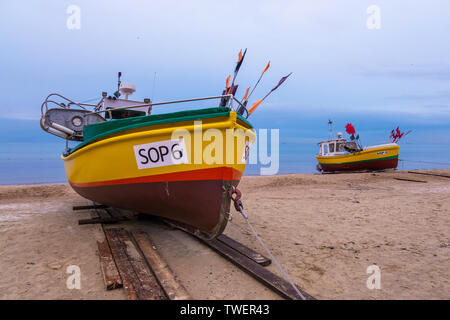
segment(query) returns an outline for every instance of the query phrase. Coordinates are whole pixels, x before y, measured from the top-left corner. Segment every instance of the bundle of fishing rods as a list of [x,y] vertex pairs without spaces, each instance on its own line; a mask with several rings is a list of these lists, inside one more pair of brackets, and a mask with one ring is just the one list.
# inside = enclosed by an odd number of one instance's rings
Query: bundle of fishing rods
[[[234,75],[230,86],[231,74],[226,79],[226,87],[222,94],[223,95],[235,95],[238,87],[239,86],[234,84],[237,76],[246,54],[247,48],[242,54],[242,48],[238,54],[238,58],[234,72]],[[237,109],[237,113],[243,115],[246,107],[250,98],[261,80],[263,76],[270,66],[270,60],[266,66],[261,73],[257,81],[250,92],[250,86],[246,90],[244,96],[241,101],[242,106]],[[266,94],[263,98],[258,100],[252,104],[248,111],[248,115],[249,117],[267,97],[273,92],[280,87],[283,83],[292,73],[292,72],[286,76],[282,77],[278,84]],[[230,98],[228,97],[222,99],[219,106],[226,106]]]

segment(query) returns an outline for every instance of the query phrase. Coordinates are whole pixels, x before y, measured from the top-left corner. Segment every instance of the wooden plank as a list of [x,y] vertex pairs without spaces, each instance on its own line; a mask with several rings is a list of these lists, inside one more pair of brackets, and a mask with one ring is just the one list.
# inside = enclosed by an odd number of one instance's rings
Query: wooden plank
[[425,175],[436,176],[441,177],[450,178],[450,176],[446,175],[437,174],[422,172],[412,171],[408,171],[408,173],[416,174]]
[[78,223],[79,225],[92,224],[104,223],[105,224],[114,223],[122,221],[126,221],[131,220],[127,217],[116,217],[106,218],[102,218],[98,217],[100,218],[83,219],[79,220]]
[[105,209],[106,212],[112,217],[122,217],[126,218],[130,220],[133,218],[134,218],[134,214],[130,211],[123,210],[110,207],[112,208]]
[[263,266],[267,266],[271,264],[271,260],[268,258],[259,253],[258,253],[244,245],[227,236],[223,234],[220,234],[216,239],[222,242],[250,259],[259,264]]
[[410,179],[402,178],[394,177],[393,179],[399,180],[402,181],[417,182],[423,183],[427,183],[427,181],[419,180]]
[[97,209],[101,209],[108,208],[108,206],[104,205],[88,205],[84,206],[73,206],[73,210],[75,211],[80,210]]
[[118,210],[114,208],[109,208],[104,210],[112,217],[124,217],[125,215],[123,214]]
[[[300,300],[301,298],[287,281],[281,278],[255,262],[249,259],[223,243],[215,239],[213,240],[204,241],[200,238],[198,238],[221,255],[231,261],[231,262],[256,279],[285,298],[295,300]],[[304,292],[297,287],[307,300],[314,300],[316,299]]]
[[94,211],[97,215],[98,216],[93,218],[98,218],[107,220],[113,218],[108,212],[107,209],[95,209],[95,211]]
[[119,233],[119,236],[124,246],[125,251],[136,275],[140,282],[142,294],[140,297],[140,300],[168,300],[164,292],[160,286],[157,280],[148,266],[145,260],[139,252],[135,246],[128,232],[122,229]]
[[127,294],[128,300],[137,300],[140,296],[137,291],[140,285],[138,280],[133,271],[133,269],[124,250],[120,239],[114,229],[105,229],[104,232],[109,245],[117,267],[123,282],[123,287]]
[[140,231],[132,231],[131,234],[142,253],[148,264],[166,295],[171,300],[190,300],[192,299],[185,289],[176,279],[174,274],[166,262],[162,258],[156,249],[150,237],[147,233]]
[[158,288],[158,283],[149,269],[144,260],[135,247],[128,233],[122,228],[115,228],[104,230],[119,272],[123,282],[123,286],[127,293],[129,299],[136,300],[147,300],[164,299],[166,298],[161,288]]
[[105,238],[105,241],[101,242],[97,241],[98,248],[101,268],[104,280],[107,290],[110,290],[123,287],[122,280],[120,276],[116,266],[108,243]]

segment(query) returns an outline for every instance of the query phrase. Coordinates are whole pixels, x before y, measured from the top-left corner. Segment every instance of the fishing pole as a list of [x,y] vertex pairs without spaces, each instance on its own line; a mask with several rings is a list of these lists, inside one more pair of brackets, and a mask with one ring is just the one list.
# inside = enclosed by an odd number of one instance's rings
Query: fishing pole
[[248,95],[250,87],[249,86],[246,90],[245,94],[242,100],[241,99],[241,104],[237,110],[237,113],[241,115],[243,115],[245,111],[246,106],[248,101]]
[[246,103],[253,93],[257,86],[261,80],[265,72],[269,69],[270,65],[270,60],[267,65],[262,72],[259,78],[254,86],[252,90],[247,98],[243,99],[244,103]]
[[234,71],[234,75],[231,86],[230,87],[227,93],[229,94],[233,92],[235,80],[236,78],[238,73],[244,59],[247,51],[247,47],[244,51],[243,55],[242,52],[242,48],[240,51],[238,55],[238,60]]
[[267,70],[270,66],[270,60],[267,65],[263,71],[262,72],[260,76],[252,90],[250,94],[251,95],[248,95],[249,87],[247,90],[244,96],[241,101],[241,107],[240,105],[237,111],[238,114],[243,115],[248,102],[248,100],[252,94],[262,78],[262,77]]
[[245,94],[242,100],[241,101],[243,100],[246,101],[248,100],[248,95],[250,87],[249,86],[246,90]]
[[251,115],[258,106],[274,91],[280,87],[283,83],[292,73],[291,71],[291,73],[284,77],[282,77],[278,84],[261,99],[255,102],[248,111],[249,115]]
[[[222,95],[227,95],[232,94],[233,96],[236,92],[237,88],[234,84],[238,73],[246,54],[247,50],[246,48],[243,54],[242,53],[242,49],[241,49],[238,55],[238,59],[234,72],[234,74],[231,86],[229,86],[229,81],[231,76],[228,76],[226,80],[226,88],[223,92]],[[229,100],[228,96],[227,98],[222,98],[219,105],[221,107],[225,107]]]
[[156,72],[154,72],[153,86],[152,91],[152,102],[154,99],[155,88],[156,78]]
[[229,87],[229,83],[231,76],[229,75],[226,79],[226,92],[228,92]]
[[[224,91],[223,89],[222,96],[224,96],[228,94],[229,87],[229,83],[231,76],[229,75],[226,79],[226,87]],[[219,104],[219,107],[225,107],[229,99],[228,97],[222,97]]]

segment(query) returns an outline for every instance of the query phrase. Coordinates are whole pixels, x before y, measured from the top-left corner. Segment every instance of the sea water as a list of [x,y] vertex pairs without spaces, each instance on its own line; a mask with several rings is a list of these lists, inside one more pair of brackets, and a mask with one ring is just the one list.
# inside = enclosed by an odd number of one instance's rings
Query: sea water
[[[65,141],[42,131],[37,120],[12,120],[0,119],[0,184],[28,184],[51,183],[67,183],[63,162],[61,155],[65,148]],[[318,119],[295,120],[295,125],[292,125],[293,121],[288,119],[283,119],[275,123],[267,123],[255,121],[255,128],[268,128],[269,136],[267,140],[270,141],[271,126],[278,126],[279,134],[279,163],[270,163],[278,169],[275,174],[312,173],[317,173],[315,155],[318,151],[318,142],[328,138],[326,128],[316,128],[316,123],[320,123]],[[414,131],[400,141],[399,170],[426,169],[443,169],[450,168],[450,128],[440,127],[415,128],[411,125],[405,127],[413,127]],[[360,134],[363,139],[363,145],[374,145],[388,142],[389,132],[386,125],[384,129],[367,129]],[[269,165],[248,164],[244,175],[261,175],[261,168]],[[271,155],[271,147],[269,144],[268,149],[269,158]],[[365,124],[364,128],[369,128],[369,124]],[[70,146],[77,144],[72,142]],[[384,140],[379,138],[384,136]]]
[[[0,142],[0,184],[27,184],[50,183],[67,183],[61,154],[66,146],[62,140],[54,142]],[[445,144],[425,144],[421,145],[413,144],[401,144],[400,158],[398,170],[425,169],[441,169],[450,168],[450,147]],[[278,174],[307,173],[317,173],[315,155],[318,149],[316,144],[296,142],[298,143],[280,143],[279,164]],[[261,175],[261,167],[268,167],[260,164],[248,164],[244,175]]]

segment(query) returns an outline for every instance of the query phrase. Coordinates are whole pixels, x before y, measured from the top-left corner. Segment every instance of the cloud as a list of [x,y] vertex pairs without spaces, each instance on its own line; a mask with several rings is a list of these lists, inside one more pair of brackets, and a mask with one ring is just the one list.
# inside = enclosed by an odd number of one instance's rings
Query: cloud
[[0,116],[0,119],[20,120],[35,121],[39,121],[40,117],[35,114],[31,114],[13,113],[7,113],[5,114]]
[[431,100],[450,99],[450,90],[446,90],[448,91],[440,91],[429,93],[412,93],[404,94],[389,96],[385,97],[385,99],[390,100],[415,100],[413,101],[422,100]]
[[431,80],[444,81],[450,81],[450,66],[446,65],[416,65],[412,64],[407,66],[386,67],[382,67],[376,70],[366,70],[361,72],[360,74],[365,77],[383,77],[390,78],[411,79],[415,78]]

